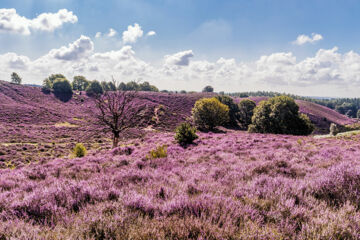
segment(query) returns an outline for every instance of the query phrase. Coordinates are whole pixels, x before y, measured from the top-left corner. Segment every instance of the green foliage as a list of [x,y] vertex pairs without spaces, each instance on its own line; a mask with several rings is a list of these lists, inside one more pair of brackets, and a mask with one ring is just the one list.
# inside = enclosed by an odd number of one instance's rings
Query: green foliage
[[360,108],[357,112],[357,116],[356,116],[359,120],[360,118]]
[[208,85],[209,86],[205,86],[202,91],[203,92],[213,92],[214,90],[214,88],[213,87]]
[[196,134],[196,128],[191,126],[189,123],[186,122],[182,122],[176,129],[175,139],[180,145],[184,145],[193,143],[194,140],[198,138],[198,137]]
[[254,113],[252,119],[252,123],[249,127],[249,132],[268,133],[282,134],[303,135],[307,135],[311,133],[314,128],[311,122],[307,116],[303,114],[299,114],[299,108],[293,99],[287,96],[278,96],[270,99],[266,101],[261,101],[258,106],[254,109]]
[[54,83],[56,79],[66,79],[66,77],[62,74],[54,74],[50,75],[47,79],[51,82],[52,85]]
[[72,94],[72,87],[70,83],[67,79],[63,78],[59,78],[55,80],[53,84],[53,89],[55,94]]
[[85,147],[82,143],[77,143],[73,150],[74,157],[75,156],[79,158],[84,157],[87,153],[87,151]]
[[242,128],[244,129],[248,129],[248,127],[251,123],[251,121],[254,111],[256,104],[255,102],[249,99],[245,99],[241,101],[240,102],[238,105],[238,114],[237,116]]
[[152,85],[151,86],[149,82],[144,82],[142,83],[141,83],[139,87],[140,91],[146,91],[159,92],[159,90],[156,86]]
[[165,145],[161,145],[163,146],[158,146],[157,148],[150,151],[148,157],[150,159],[163,158],[167,157],[167,146]]
[[219,95],[215,97],[217,99],[223,104],[229,107],[229,120],[228,124],[232,126],[237,126],[238,124],[237,122],[239,110],[238,105],[234,103],[233,98],[228,96],[223,95]]
[[86,89],[89,85],[90,84],[88,80],[83,76],[74,76],[73,80],[72,85],[73,90],[83,91],[87,90]]
[[94,80],[94,82],[93,80],[87,88],[86,91],[87,95],[92,96],[100,95],[104,92],[102,87],[100,83],[98,81]]
[[204,98],[197,101],[196,102],[192,110],[192,114],[196,125],[203,129],[213,130],[217,126],[223,125],[229,121],[229,107],[224,104],[222,104],[219,100],[215,98]]
[[22,78],[15,72],[14,71],[11,75],[11,83],[17,84],[21,84],[22,80]]
[[50,92],[52,88],[52,84],[50,80],[47,78],[43,80],[42,89],[43,92]]

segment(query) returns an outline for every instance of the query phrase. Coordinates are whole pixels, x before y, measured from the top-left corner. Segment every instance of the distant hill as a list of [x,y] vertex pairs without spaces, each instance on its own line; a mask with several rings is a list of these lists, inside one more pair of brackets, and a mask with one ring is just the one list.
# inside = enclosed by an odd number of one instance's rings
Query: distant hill
[[[0,120],[3,122],[38,124],[43,123],[55,123],[61,121],[66,121],[70,122],[75,118],[92,118],[93,101],[84,94],[74,94],[72,99],[65,103],[60,101],[52,94],[44,94],[39,87],[16,85],[4,81],[0,81]],[[148,122],[153,128],[161,130],[172,130],[181,122],[191,116],[191,110],[196,100],[205,97],[213,96],[215,93],[203,93],[181,94],[150,92],[140,92],[146,102],[149,110],[148,114],[154,116],[156,111],[156,117]],[[333,110],[315,103],[300,100],[296,100],[300,108],[300,111],[308,115],[315,124],[319,133],[327,133],[331,122],[342,125],[354,123],[356,120],[347,117]],[[266,97],[248,97],[257,102],[268,98]],[[237,102],[241,99],[235,98]]]

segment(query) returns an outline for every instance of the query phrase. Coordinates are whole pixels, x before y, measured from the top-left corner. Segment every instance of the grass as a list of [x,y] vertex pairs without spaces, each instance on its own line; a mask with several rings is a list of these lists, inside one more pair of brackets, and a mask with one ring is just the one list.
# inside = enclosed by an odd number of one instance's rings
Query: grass
[[329,134],[325,135],[315,135],[314,137],[315,139],[330,138],[343,137],[347,137],[356,135],[360,134],[360,130],[352,130],[354,131],[350,131],[339,133],[335,136]]
[[73,128],[78,127],[78,125],[72,124],[68,122],[58,122],[60,123],[56,123],[55,126],[56,127],[60,128],[63,127]]

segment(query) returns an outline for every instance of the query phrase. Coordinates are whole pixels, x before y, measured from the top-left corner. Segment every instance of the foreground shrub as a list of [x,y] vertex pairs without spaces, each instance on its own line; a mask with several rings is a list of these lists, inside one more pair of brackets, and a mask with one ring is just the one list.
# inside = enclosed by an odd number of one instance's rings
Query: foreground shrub
[[184,145],[193,143],[194,140],[198,138],[198,137],[196,134],[196,128],[191,126],[189,123],[186,122],[182,122],[176,129],[175,139],[180,145]]
[[229,107],[221,103],[218,99],[214,98],[204,98],[197,101],[196,102],[192,110],[192,114],[196,125],[203,129],[212,130],[217,126],[223,125],[229,121]]
[[86,91],[87,95],[92,96],[100,95],[104,92],[102,87],[100,83],[99,82],[95,80],[94,82],[93,80],[87,88]]
[[165,145],[161,145],[163,146],[158,146],[157,148],[150,151],[148,157],[148,158],[153,159],[159,158],[163,158],[167,157],[167,146]]
[[270,99],[266,101],[261,101],[259,105],[254,109],[254,114],[252,118],[252,123],[249,127],[249,132],[267,133],[282,134],[303,135],[307,135],[311,133],[314,128],[309,118],[305,115],[299,113],[299,107],[291,97],[285,96],[278,96]]
[[214,98],[218,99],[222,104],[225,104],[229,109],[229,120],[228,125],[233,126],[238,126],[238,121],[237,121],[239,110],[238,105],[234,103],[233,98],[228,96],[223,95],[219,95]]
[[77,143],[74,149],[73,148],[73,152],[75,156],[80,158],[85,156],[87,153],[87,151],[85,147],[82,143]]
[[256,104],[255,102],[249,99],[243,99],[238,105],[238,119],[243,129],[248,129],[248,127],[251,123],[251,121],[254,111]]

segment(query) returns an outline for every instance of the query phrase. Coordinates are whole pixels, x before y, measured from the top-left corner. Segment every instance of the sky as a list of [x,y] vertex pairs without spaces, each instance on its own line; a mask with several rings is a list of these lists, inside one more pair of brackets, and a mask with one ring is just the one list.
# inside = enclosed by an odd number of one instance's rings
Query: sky
[[212,85],[216,91],[234,92],[251,91],[276,91],[308,96],[341,97],[360,97],[360,33],[359,29],[360,11],[360,1],[356,0],[166,0],[18,0],[0,0],[0,79],[9,81],[11,72],[17,72],[23,79],[24,83],[41,84],[46,77],[54,73],[62,73],[70,80],[77,75],[84,75],[88,80],[110,81],[112,76],[119,81],[147,81],[161,89],[174,90],[200,91],[205,85]]

